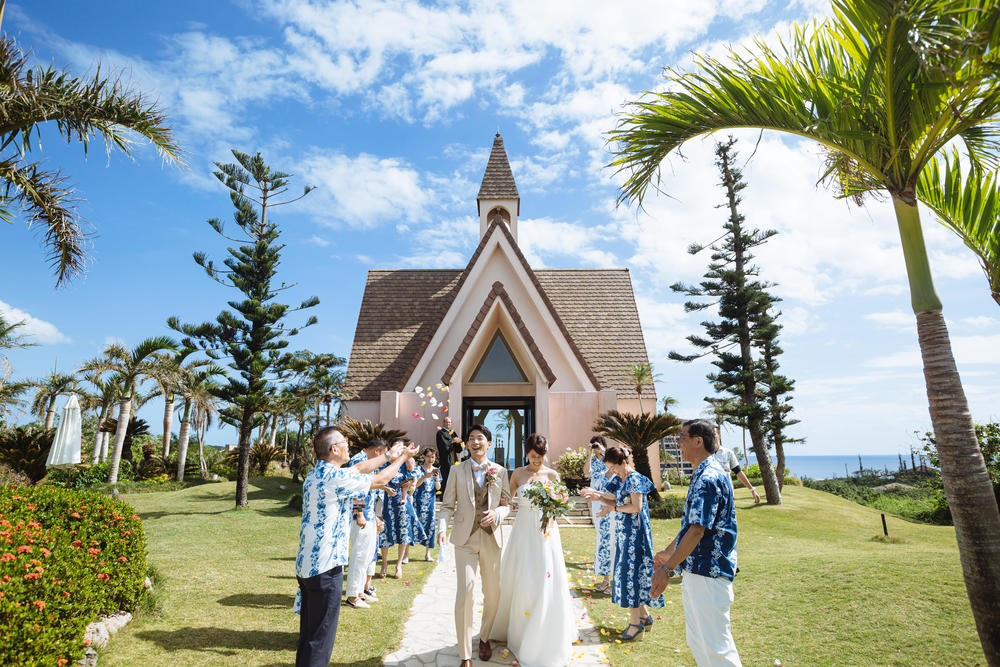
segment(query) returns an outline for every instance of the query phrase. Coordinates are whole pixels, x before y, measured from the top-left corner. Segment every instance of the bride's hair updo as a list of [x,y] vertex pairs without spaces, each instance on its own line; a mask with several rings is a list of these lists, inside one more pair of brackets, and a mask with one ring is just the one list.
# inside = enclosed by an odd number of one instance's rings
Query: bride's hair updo
[[525,456],[529,452],[533,451],[544,457],[547,453],[548,449],[547,440],[543,435],[536,433],[532,433],[526,438],[524,449]]
[[613,446],[606,449],[604,461],[607,463],[611,463],[617,465],[623,464],[626,460],[627,454],[624,448],[617,446]]

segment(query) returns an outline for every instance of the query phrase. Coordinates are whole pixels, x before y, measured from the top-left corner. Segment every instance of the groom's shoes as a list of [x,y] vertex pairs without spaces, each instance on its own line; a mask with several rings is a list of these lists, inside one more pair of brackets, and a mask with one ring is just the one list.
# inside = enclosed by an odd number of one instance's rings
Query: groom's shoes
[[492,654],[492,649],[489,641],[483,642],[485,641],[480,640],[478,650],[479,659],[482,661],[490,661]]
[[471,659],[465,659],[460,662],[460,667],[472,667],[472,663]]

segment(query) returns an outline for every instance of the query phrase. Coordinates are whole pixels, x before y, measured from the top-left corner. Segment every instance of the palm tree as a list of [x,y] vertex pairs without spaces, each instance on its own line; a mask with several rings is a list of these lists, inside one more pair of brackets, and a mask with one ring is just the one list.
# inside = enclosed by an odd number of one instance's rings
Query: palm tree
[[151,376],[157,384],[158,390],[155,395],[164,396],[163,436],[162,434],[162,455],[165,459],[169,455],[172,431],[172,425],[176,399],[184,373],[189,370],[211,364],[209,360],[194,360],[184,367],[183,363],[186,358],[197,350],[186,346],[173,353],[163,353],[156,355],[155,373]]
[[112,344],[105,348],[103,356],[86,362],[80,370],[93,371],[102,374],[106,373],[117,374],[122,384],[114,443],[108,480],[109,484],[116,484],[127,427],[132,414],[133,402],[140,386],[146,379],[153,377],[156,371],[156,353],[165,350],[175,350],[178,346],[172,339],[160,336],[145,339],[131,350],[122,345]]
[[63,374],[54,370],[49,376],[28,382],[29,386],[34,387],[36,391],[31,407],[31,413],[40,419],[44,417],[44,430],[53,429],[56,413],[55,404],[58,396],[71,394],[78,389],[78,380],[74,374]]
[[[108,78],[99,70],[91,80],[85,80],[53,67],[29,69],[29,58],[10,37],[0,38],[0,80],[4,93],[0,98],[0,147],[7,150],[0,155],[0,219],[11,223],[17,210],[23,211],[28,225],[40,224],[44,230],[43,243],[58,286],[68,279],[84,272],[87,258],[85,247],[89,236],[84,230],[74,203],[79,198],[60,172],[41,169],[41,163],[28,160],[43,126],[50,126],[68,142],[81,142],[86,153],[95,136],[101,136],[108,151],[116,149],[129,156],[133,155],[133,135],[148,139],[165,159],[179,163],[180,151],[161,111],[141,94],[127,88],[120,78]],[[0,0],[0,22],[5,2]]]
[[666,71],[667,91],[648,95],[621,118],[610,139],[616,143],[613,165],[625,174],[619,200],[640,203],[650,186],[657,186],[660,162],[690,139],[730,128],[756,128],[784,132],[816,141],[827,151],[826,175],[838,185],[841,195],[859,199],[868,193],[888,193],[896,215],[911,293],[944,486],[954,520],[967,591],[985,654],[990,664],[1000,664],[1000,515],[976,437],[930,269],[917,204],[917,180],[933,158],[951,141],[960,142],[972,164],[995,162],[1000,152],[995,124],[1000,114],[1000,89],[995,80],[1000,14],[998,3],[969,0],[915,0],[907,3],[876,0],[834,0],[835,17],[809,29],[799,28],[776,48],[759,41],[754,55],[731,51],[724,62],[709,56],[695,55],[696,72]]
[[[670,414],[652,414],[642,413],[638,415],[611,410],[597,418],[593,430],[597,433],[626,445],[632,450],[636,470],[652,480],[651,468],[647,449],[667,436],[681,431],[681,420]],[[661,500],[658,493],[655,489],[651,494],[655,501]]]
[[14,408],[19,408],[25,403],[20,397],[30,389],[30,385],[26,382],[6,382],[0,384],[0,429],[3,428],[2,423],[5,415]]
[[653,370],[651,365],[647,363],[631,364],[628,370],[628,379],[634,385],[638,399],[640,411],[644,412],[641,401],[642,395],[646,387],[660,378],[659,374],[654,374]]
[[[195,401],[195,395],[199,396],[199,400],[206,401],[205,394],[211,395],[212,388],[217,386],[212,382],[212,378],[225,375],[225,370],[221,367],[214,364],[210,364],[202,368],[192,365],[188,367],[181,369],[178,389],[184,400],[184,406],[180,421],[180,432],[178,442],[177,481],[183,481],[190,433],[192,411]],[[199,454],[203,457],[203,449]]]
[[[25,325],[24,321],[9,323],[0,314],[0,350],[22,348],[37,345],[28,341],[26,336],[17,333],[17,330]],[[11,365],[6,355],[0,354],[0,390],[2,390],[11,373]]]
[[105,379],[97,372],[92,372],[85,375],[84,379],[92,384],[97,390],[93,395],[95,400],[91,403],[98,409],[98,416],[93,451],[93,460],[98,463],[102,463],[106,460],[108,447],[107,442],[109,434],[103,429],[114,405],[119,402],[123,389],[120,377],[114,374]]
[[191,402],[193,423],[197,433],[199,448],[199,465],[202,476],[207,476],[208,470],[204,456],[204,442],[207,429],[212,425],[214,417],[218,414],[217,405],[218,401],[215,394],[216,385],[211,379],[207,379],[196,386],[190,388],[187,398]]
[[921,173],[917,186],[917,194],[920,200],[934,212],[942,224],[955,232],[976,255],[986,276],[993,299],[1000,305],[1000,175],[995,172],[987,172],[975,165],[971,167],[967,176],[963,179],[962,168],[957,154],[943,156],[944,170],[942,174],[937,158]]

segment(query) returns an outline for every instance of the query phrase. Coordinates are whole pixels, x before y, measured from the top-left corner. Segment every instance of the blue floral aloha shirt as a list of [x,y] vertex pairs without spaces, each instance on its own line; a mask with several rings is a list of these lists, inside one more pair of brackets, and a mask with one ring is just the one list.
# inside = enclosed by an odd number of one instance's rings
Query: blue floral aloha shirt
[[737,526],[730,473],[722,468],[714,457],[708,457],[695,470],[691,478],[680,529],[675,546],[678,545],[689,527],[696,524],[705,527],[705,534],[691,553],[677,569],[708,577],[734,580],[737,564]]
[[[376,521],[375,507],[381,491],[373,489],[364,495],[365,505],[362,513],[366,521]],[[350,459],[346,467],[351,467],[360,463],[368,460],[367,453],[363,450]]]
[[[307,475],[303,483],[302,492],[303,509],[300,530],[300,541],[296,562],[296,575],[301,578],[308,578],[340,566],[347,566],[349,558],[349,538],[353,499],[363,497],[370,489],[374,474],[362,474],[347,468],[341,468],[321,459]],[[301,588],[296,596],[293,612],[299,613],[301,605]]]

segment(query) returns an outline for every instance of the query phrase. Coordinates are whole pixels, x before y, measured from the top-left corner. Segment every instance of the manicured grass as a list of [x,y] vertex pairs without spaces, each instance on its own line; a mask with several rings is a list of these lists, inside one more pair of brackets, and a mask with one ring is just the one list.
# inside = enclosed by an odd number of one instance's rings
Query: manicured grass
[[[737,490],[739,567],[731,616],[735,639],[744,665],[772,665],[779,659],[783,665],[985,665],[963,583],[953,527],[912,523],[888,516],[890,535],[906,541],[886,544],[872,539],[883,532],[878,511],[808,488],[785,486],[783,506],[754,506],[747,490]],[[662,617],[644,637],[632,644],[608,644],[607,653],[614,665],[694,665],[686,643],[680,584],[671,584],[666,593],[667,607],[651,612]],[[561,531],[569,572],[586,587],[592,582],[593,531],[580,529]],[[624,630],[626,611],[610,603],[610,597],[594,593],[585,603],[593,621],[613,634]],[[659,550],[679,531],[679,520],[654,520],[654,544]]]
[[[273,477],[252,480],[247,510],[234,510],[235,482],[206,484],[178,491],[124,496],[143,519],[149,543],[149,561],[159,573],[158,610],[140,615],[101,651],[100,665],[273,665],[294,663],[299,617],[290,611],[297,588],[294,568],[301,512],[285,509],[286,500],[298,487],[287,478]],[[335,665],[381,665],[382,657],[397,648],[412,602],[431,570],[421,547],[413,550],[402,580],[376,580],[380,601],[368,610],[343,609],[333,659]],[[390,565],[394,565],[395,549],[391,553]]]

